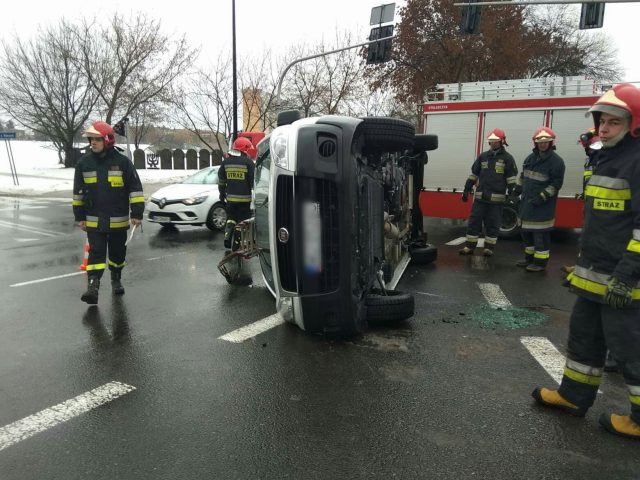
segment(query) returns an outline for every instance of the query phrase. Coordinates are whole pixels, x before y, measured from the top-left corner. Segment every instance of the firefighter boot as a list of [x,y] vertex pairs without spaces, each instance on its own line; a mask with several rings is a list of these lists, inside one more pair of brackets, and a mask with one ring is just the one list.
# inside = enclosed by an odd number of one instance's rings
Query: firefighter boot
[[613,414],[608,415],[603,413],[599,418],[599,422],[608,432],[624,437],[640,440],[640,424],[635,422],[628,416]]
[[486,243],[483,252],[483,256],[488,257],[490,257],[494,255],[494,249],[492,245],[486,245]]
[[545,271],[546,267],[544,266],[533,263],[527,265],[526,268],[525,268],[527,272],[541,272]]
[[100,284],[100,278],[93,276],[88,277],[88,286],[86,291],[81,295],[81,300],[89,304],[98,304],[98,296]]
[[541,405],[557,408],[578,417],[583,417],[586,413],[587,409],[578,407],[566,400],[559,394],[557,390],[550,390],[545,388],[537,387],[532,393],[532,397]]
[[474,251],[477,244],[475,242],[471,242],[467,240],[465,246],[461,249],[459,250],[459,254],[462,255],[471,255],[475,252]]
[[533,255],[526,255],[524,259],[516,263],[516,266],[523,268],[525,268],[529,266],[529,265],[533,263]]
[[111,270],[111,279],[112,293],[116,295],[122,295],[126,292],[121,282],[121,276],[122,270]]

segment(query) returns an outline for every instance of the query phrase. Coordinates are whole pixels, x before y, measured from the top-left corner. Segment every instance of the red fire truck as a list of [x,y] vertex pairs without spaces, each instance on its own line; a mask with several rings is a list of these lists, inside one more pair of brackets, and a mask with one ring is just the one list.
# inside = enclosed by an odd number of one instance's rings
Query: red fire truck
[[[521,173],[524,160],[533,148],[532,134],[539,127],[548,125],[556,134],[557,153],[564,159],[566,170],[563,186],[559,193],[556,216],[556,227],[577,228],[582,227],[582,201],[577,197],[581,194],[585,155],[584,149],[578,144],[578,136],[593,125],[591,115],[585,116],[588,109],[606,88],[585,77],[550,77],[546,78],[447,84],[439,85],[424,104],[424,132],[438,135],[439,149],[430,154],[424,177],[424,189],[420,197],[421,210],[424,216],[457,219],[467,219],[472,205],[461,201],[461,192],[475,158],[483,151],[488,149],[486,138],[491,128],[505,129],[508,145],[507,149],[514,157]],[[504,210],[501,234],[506,235],[517,233],[517,207],[508,204]]]

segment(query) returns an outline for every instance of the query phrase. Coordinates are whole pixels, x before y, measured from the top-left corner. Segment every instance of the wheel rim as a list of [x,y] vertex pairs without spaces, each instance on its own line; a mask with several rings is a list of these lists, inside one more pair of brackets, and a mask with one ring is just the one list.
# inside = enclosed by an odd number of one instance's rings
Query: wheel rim
[[518,221],[518,215],[513,209],[509,208],[504,208],[502,214],[501,231],[506,233],[513,231],[517,227]]
[[227,219],[227,215],[225,209],[221,207],[217,207],[212,210],[211,219],[212,223],[215,227],[219,229],[223,229],[226,223]]

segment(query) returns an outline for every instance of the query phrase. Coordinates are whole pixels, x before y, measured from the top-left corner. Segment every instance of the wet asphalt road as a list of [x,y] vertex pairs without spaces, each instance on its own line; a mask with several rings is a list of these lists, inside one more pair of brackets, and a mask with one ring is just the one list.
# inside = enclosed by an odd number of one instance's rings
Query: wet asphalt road
[[[88,307],[78,299],[85,285],[84,275],[75,275],[83,257],[84,235],[74,225],[68,199],[0,199],[1,316],[0,325],[0,428],[116,380],[136,388],[132,392],[0,450],[0,479],[244,479],[433,478],[640,479],[639,443],[616,438],[599,429],[596,419],[602,411],[628,412],[626,388],[619,374],[606,376],[597,403],[584,420],[542,410],[531,403],[530,391],[537,385],[554,386],[553,380],[519,341],[522,336],[544,337],[564,353],[572,296],[561,286],[559,266],[574,262],[577,237],[572,231],[554,235],[550,268],[545,274],[527,274],[512,265],[521,257],[519,241],[501,241],[494,259],[458,257],[457,247],[443,244],[464,234],[465,224],[428,220],[429,240],[440,247],[439,258],[434,266],[409,266],[398,288],[415,293],[417,316],[395,328],[374,328],[362,338],[346,341],[311,336],[290,325],[281,325],[237,345],[217,338],[275,313],[274,303],[253,263],[254,287],[229,287],[215,267],[222,254],[222,234],[191,226],[168,232],[148,222],[130,245],[123,279],[127,291],[123,298],[112,298],[106,274],[98,307]],[[541,323],[516,325],[492,314],[477,283],[498,284],[512,304],[530,314]],[[23,284],[57,276],[62,278]]]

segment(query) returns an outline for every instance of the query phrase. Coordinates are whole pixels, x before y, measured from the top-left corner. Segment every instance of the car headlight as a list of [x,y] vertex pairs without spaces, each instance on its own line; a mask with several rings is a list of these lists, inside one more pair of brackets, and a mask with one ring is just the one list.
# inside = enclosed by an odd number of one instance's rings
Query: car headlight
[[206,195],[202,196],[196,196],[188,198],[182,201],[183,204],[188,205],[195,205],[203,203],[208,197],[209,196]]
[[289,169],[288,152],[288,128],[280,127],[273,135],[270,142],[271,157],[276,165],[287,170]]

